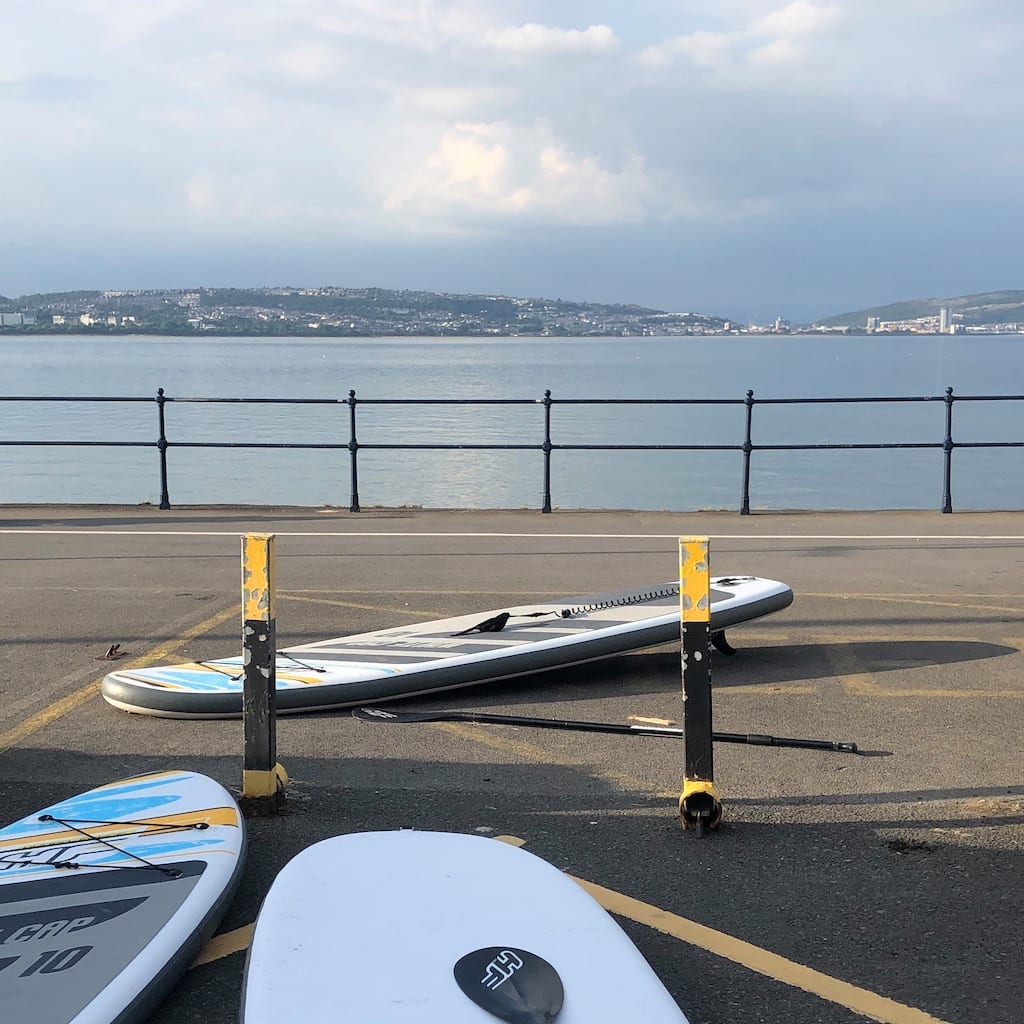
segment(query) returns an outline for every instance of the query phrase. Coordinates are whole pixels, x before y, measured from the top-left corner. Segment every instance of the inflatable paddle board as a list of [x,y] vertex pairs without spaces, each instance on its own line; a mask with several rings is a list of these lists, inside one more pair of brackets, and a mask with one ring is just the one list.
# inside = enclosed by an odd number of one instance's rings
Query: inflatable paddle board
[[351,834],[322,841],[299,853],[274,879],[257,918],[243,981],[241,1024],[368,1022],[375,1024],[495,1024],[496,1018],[515,1024],[624,1024],[686,1024],[686,1018],[644,958],[612,917],[578,884],[546,861],[514,846],[474,835],[405,830]]
[[0,1005],[3,1024],[127,1024],[144,1019],[191,963],[221,920],[240,878],[244,852],[244,823],[233,797],[210,777],[182,771],[165,771],[123,780],[77,795],[0,829]]
[[[370,632],[291,647],[276,652],[277,713],[332,709],[409,697],[563,667],[680,640],[678,582],[658,586],[563,599]],[[102,683],[102,695],[112,705],[125,711],[165,717],[209,718],[241,716],[244,681],[241,656],[208,662],[114,671]],[[794,596],[788,584],[756,577],[720,577],[711,580],[711,629],[724,647],[724,629],[788,607]]]

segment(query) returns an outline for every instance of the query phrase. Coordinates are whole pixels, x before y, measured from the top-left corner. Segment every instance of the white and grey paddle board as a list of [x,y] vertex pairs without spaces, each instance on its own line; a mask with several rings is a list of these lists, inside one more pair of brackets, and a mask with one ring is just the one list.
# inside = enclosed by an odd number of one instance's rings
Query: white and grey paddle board
[[651,967],[612,917],[577,883],[541,858],[502,842],[471,835],[407,830],[344,835],[317,843],[290,860],[271,885],[258,916],[246,964],[241,1024],[365,1022],[369,1024],[495,1024],[496,1019],[518,1024],[618,1024],[686,1024],[686,1018]]
[[[314,642],[277,651],[276,700],[278,713],[331,709],[403,698],[574,665],[680,639],[678,582],[649,587],[547,601]],[[165,717],[200,718],[238,717],[242,714],[243,673],[241,656],[207,662],[114,671],[102,683],[102,695],[112,705],[126,711]],[[794,596],[787,584],[758,577],[718,577],[711,581],[711,630],[716,633],[788,607]]]
[[182,771],[164,771],[123,780],[77,795],[0,829],[0,1005],[3,1024],[126,1024],[144,1019],[194,959],[224,914],[240,878],[244,855],[244,823],[234,799],[221,785],[206,776]]

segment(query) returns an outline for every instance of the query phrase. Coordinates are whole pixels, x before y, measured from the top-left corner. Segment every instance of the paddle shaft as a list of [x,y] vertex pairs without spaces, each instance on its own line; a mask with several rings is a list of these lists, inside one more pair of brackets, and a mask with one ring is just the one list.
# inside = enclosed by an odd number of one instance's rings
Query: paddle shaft
[[[637,735],[682,739],[685,733],[680,728],[539,718],[467,711],[399,712],[363,707],[352,713],[362,720],[389,721],[401,723],[459,721],[475,723],[632,735]],[[858,753],[857,743],[822,740],[779,737],[769,735],[716,732],[712,734],[713,741],[755,745],[826,750],[851,753]]]

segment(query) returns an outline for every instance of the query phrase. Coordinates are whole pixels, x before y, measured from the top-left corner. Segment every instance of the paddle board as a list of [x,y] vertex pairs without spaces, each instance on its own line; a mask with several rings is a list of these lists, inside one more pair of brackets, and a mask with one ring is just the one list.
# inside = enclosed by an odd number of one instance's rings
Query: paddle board
[[[678,582],[544,602],[375,631],[278,650],[276,668],[277,711],[283,713],[340,708],[414,696],[578,664],[680,639]],[[239,717],[242,711],[243,673],[241,656],[206,662],[113,671],[104,678],[101,691],[108,702],[121,710],[164,717],[204,718]],[[720,636],[726,628],[787,608],[793,599],[792,589],[782,582],[756,577],[722,577],[711,580],[711,630]]]
[[233,797],[213,779],[185,771],[165,771],[130,778],[77,795],[0,829],[0,1002],[3,1024],[123,1024],[144,1019],[194,959],[225,912],[239,880],[244,857],[244,823]]
[[289,1019],[311,1024],[345,1021],[383,1024],[495,1024],[496,1019],[522,1024],[623,1024],[686,1024],[686,1018],[637,948],[607,912],[581,886],[546,861],[514,846],[475,835],[404,830],[343,835],[311,845],[287,864],[272,883],[257,917],[243,980],[242,1024],[278,1024]]

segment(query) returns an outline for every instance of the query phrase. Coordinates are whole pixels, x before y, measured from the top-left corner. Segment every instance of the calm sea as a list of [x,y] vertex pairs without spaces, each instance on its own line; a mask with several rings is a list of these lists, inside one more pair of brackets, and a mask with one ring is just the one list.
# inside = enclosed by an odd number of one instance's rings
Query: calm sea
[[[359,405],[359,444],[540,444],[544,441],[543,393],[552,391],[551,441],[558,444],[655,444],[740,445],[744,436],[744,406],[556,404],[559,399],[741,399],[750,388],[757,398],[941,396],[948,385],[959,395],[1024,395],[1024,336],[521,339],[295,339],[19,337],[0,338],[0,399],[12,396],[154,397],[159,386],[172,398],[345,398],[352,388],[360,399],[518,399],[525,405]],[[349,451],[174,448],[174,442],[348,443],[349,406],[182,403],[166,405],[169,493],[172,504],[239,503],[349,506]],[[749,493],[752,509],[939,508],[942,495],[942,450],[753,451]],[[739,451],[558,451],[550,457],[553,507],[661,509],[739,508],[743,458]],[[540,508],[543,497],[543,458],[540,450],[359,451],[359,496],[362,507]],[[0,502],[157,503],[160,496],[159,455],[154,447],[23,447],[0,444]],[[912,404],[756,405],[753,418],[754,444],[943,442],[945,403]],[[158,427],[155,403],[0,402],[0,441],[74,440],[156,442]],[[1024,508],[1024,448],[978,448],[953,452],[952,495],[955,509]],[[954,405],[953,439],[958,442],[1024,442],[1024,402],[963,402]]]

